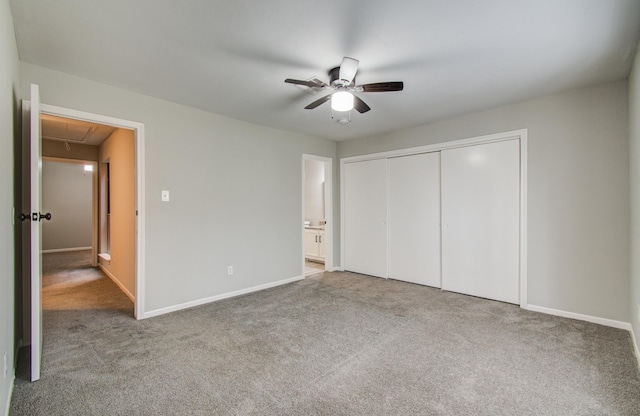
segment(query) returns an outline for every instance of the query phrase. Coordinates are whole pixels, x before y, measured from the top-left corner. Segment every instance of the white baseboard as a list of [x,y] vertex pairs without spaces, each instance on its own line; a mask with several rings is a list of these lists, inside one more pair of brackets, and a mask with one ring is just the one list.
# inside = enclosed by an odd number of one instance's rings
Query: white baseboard
[[88,247],[76,247],[68,248],[54,249],[42,250],[42,253],[45,254],[51,253],[66,252],[81,251],[90,250],[93,248],[90,246]]
[[633,350],[639,369],[640,367],[640,350],[631,323],[620,321],[586,315],[548,308],[532,305],[526,305],[522,309],[553,315],[579,320],[585,321],[602,325],[612,327],[629,331],[633,345]]
[[157,316],[180,310],[202,305],[221,300],[270,288],[298,281],[304,279],[304,276],[297,276],[295,277],[281,280],[269,283],[235,291],[209,297],[187,302],[180,304],[158,309],[144,313],[142,317],[137,319],[143,319]]
[[632,325],[630,332],[634,348],[634,351],[638,366],[640,369],[640,351],[635,335]]
[[98,264],[98,267],[117,285],[130,299],[135,305],[135,296],[129,292],[129,291],[112,273],[101,264]]
[[9,416],[12,393],[14,385],[15,379],[15,370],[14,373],[11,377],[10,379],[9,388],[7,393],[6,402],[7,403],[5,411],[5,416]]
[[523,306],[523,309],[572,319],[580,320],[625,330],[631,331],[631,324],[628,322],[614,320],[570,312],[544,307],[528,304],[530,305]]

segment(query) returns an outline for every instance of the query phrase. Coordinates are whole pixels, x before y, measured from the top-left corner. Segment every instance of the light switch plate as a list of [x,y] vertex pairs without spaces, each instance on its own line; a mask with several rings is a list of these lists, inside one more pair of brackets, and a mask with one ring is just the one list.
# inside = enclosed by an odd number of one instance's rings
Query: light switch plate
[[170,195],[168,190],[165,190],[161,191],[161,200],[164,202],[169,202],[170,200]]

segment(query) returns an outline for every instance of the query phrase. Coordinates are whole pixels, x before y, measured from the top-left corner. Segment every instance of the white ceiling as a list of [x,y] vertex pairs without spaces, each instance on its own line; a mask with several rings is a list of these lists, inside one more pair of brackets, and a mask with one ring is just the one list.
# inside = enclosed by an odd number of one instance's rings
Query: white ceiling
[[[23,61],[261,125],[338,140],[368,136],[597,83],[624,79],[628,76],[640,29],[640,0],[326,0],[322,1],[292,0],[82,0],[11,0],[19,54]],[[302,108],[321,96],[308,94],[305,88],[283,83],[285,78],[328,80],[326,72],[340,63],[344,55],[360,59],[357,83],[404,81],[404,92],[359,94],[373,110],[362,115],[353,111],[351,124],[342,125],[332,121],[329,103],[310,111]]]

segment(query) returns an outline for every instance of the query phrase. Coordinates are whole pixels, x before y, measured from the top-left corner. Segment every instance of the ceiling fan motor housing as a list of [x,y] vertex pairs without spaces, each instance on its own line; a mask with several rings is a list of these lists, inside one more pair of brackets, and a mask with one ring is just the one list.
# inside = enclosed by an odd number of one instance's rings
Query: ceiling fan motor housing
[[340,67],[335,67],[328,72],[330,79],[330,83],[331,87],[336,88],[341,88],[339,87],[348,88],[352,88],[355,86],[356,78],[355,74],[350,84],[343,80],[339,79]]

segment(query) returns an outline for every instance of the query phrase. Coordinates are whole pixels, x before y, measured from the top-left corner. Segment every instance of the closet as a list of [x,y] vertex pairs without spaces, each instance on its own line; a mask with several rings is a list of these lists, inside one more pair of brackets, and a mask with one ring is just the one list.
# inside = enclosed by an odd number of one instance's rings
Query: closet
[[451,291],[513,303],[519,303],[520,231],[520,139],[514,139],[446,148],[437,151],[343,163],[344,253],[344,269],[349,271],[436,287]]

